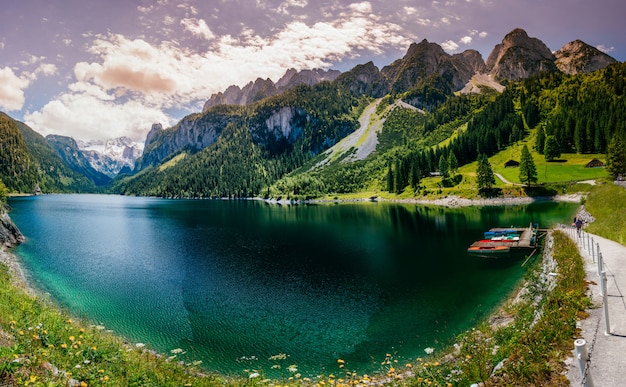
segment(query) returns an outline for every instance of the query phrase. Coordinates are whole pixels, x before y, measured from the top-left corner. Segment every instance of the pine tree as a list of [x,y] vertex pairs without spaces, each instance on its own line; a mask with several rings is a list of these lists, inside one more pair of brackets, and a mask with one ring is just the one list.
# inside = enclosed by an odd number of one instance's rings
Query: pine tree
[[548,136],[545,141],[544,152],[546,162],[547,161],[553,161],[561,156],[560,146],[555,136]]
[[448,166],[449,174],[453,176],[457,173],[458,169],[458,161],[453,151],[450,151],[448,158]]
[[528,186],[537,181],[537,175],[536,166],[534,162],[533,158],[529,151],[527,146],[525,144],[522,149],[521,154],[519,170],[519,177],[520,181]]
[[535,149],[539,154],[543,154],[544,152],[545,138],[546,140],[545,130],[543,126],[539,126],[537,129],[537,134],[536,138]]
[[478,189],[479,191],[484,192],[491,189],[496,183],[494,174],[492,170],[491,166],[486,155],[481,153],[478,157],[478,163],[476,172]]
[[387,191],[391,193],[394,192],[394,176],[392,167],[391,163],[388,164],[387,181]]
[[616,180],[620,174],[623,178],[626,174],[626,149],[623,141],[619,133],[615,133],[612,138],[607,150],[607,170],[611,179]]
[[399,194],[404,190],[405,184],[403,184],[401,171],[400,164],[397,160],[394,164],[394,184],[393,182],[394,188],[396,193]]
[[421,173],[419,167],[416,163],[412,163],[410,169],[409,180],[409,184],[412,188],[413,190],[417,190],[420,184],[420,175]]
[[441,155],[439,161],[439,172],[442,177],[443,178],[447,178],[449,175],[449,166],[446,157],[443,155]]

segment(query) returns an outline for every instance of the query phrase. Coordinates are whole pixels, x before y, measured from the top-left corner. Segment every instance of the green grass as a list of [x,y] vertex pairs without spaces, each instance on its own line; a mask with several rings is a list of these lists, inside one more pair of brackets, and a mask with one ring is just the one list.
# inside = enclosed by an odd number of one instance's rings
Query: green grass
[[591,233],[599,235],[617,242],[626,246],[626,188],[609,183],[594,187],[588,196],[585,204],[587,210],[597,219],[588,226],[587,230]]

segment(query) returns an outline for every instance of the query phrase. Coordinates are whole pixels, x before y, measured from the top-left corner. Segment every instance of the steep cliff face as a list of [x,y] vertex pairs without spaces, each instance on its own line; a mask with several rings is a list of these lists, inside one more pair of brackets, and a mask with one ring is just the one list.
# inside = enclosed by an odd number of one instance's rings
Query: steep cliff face
[[540,40],[536,38],[530,38],[524,30],[517,28],[506,35],[500,44],[496,45],[487,60],[486,65],[488,72],[498,81],[506,79],[511,80],[516,80],[526,78],[540,72],[557,70],[555,63],[556,58],[545,44]]
[[194,152],[198,151],[214,143],[229,122],[239,119],[240,115],[236,111],[237,107],[229,106],[219,106],[203,114],[196,114],[185,117],[174,127],[164,130],[160,124],[153,125],[147,136],[143,153],[141,157],[135,162],[135,170],[138,171],[147,167],[158,165],[170,155],[178,152],[184,148]]
[[25,238],[19,230],[12,221],[8,214],[4,208],[0,208],[0,246],[8,248],[12,247],[20,243],[24,242]]
[[284,107],[279,110],[273,113],[265,122],[266,127],[278,138],[282,137],[288,139],[293,139],[297,138],[297,131],[294,131],[291,123],[295,115],[296,109],[292,107]]
[[564,45],[562,48],[555,52],[556,61],[556,65],[559,70],[567,74],[589,73],[603,68],[609,65],[617,62],[617,60],[597,49],[579,40],[575,40]]

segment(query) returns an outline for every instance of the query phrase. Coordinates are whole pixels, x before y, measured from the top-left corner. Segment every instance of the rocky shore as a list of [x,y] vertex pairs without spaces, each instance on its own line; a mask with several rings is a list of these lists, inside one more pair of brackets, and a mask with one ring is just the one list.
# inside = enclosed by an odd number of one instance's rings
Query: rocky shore
[[448,207],[481,206],[491,206],[514,205],[529,204],[535,202],[550,201],[561,202],[580,203],[585,194],[579,193],[562,195],[534,197],[504,197],[490,198],[470,199],[452,195],[436,199],[387,199],[376,197],[352,199],[330,199],[294,200],[287,200],[259,199],[271,204],[287,205],[294,204],[336,203],[378,202],[403,203],[413,204],[434,205]]
[[6,250],[21,243],[26,239],[23,235],[12,221],[6,209],[0,207],[0,262],[6,266],[15,284],[20,287],[28,291],[29,291],[29,287],[27,285],[25,276],[15,256]]

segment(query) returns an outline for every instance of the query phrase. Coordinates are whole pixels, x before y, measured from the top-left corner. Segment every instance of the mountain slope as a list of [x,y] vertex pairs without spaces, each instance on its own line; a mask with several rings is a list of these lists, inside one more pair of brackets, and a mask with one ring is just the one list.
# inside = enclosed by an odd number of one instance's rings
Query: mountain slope
[[56,135],[49,135],[45,138],[50,145],[61,158],[72,170],[85,176],[93,182],[97,186],[105,186],[111,182],[111,178],[103,173],[99,172],[93,168],[88,160],[79,149],[75,140],[71,137]]
[[45,138],[22,122],[16,121],[25,143],[38,169],[38,185],[43,193],[62,192],[92,192],[96,189],[94,183],[85,176],[78,172],[74,171],[67,165],[63,161],[46,140]]
[[614,58],[587,44],[579,40],[575,40],[566,44],[562,48],[555,52],[556,61],[556,65],[559,70],[567,74],[589,73],[604,68],[609,65],[617,62]]
[[0,113],[0,177],[8,189],[14,192],[31,193],[36,189],[38,178],[37,169],[17,125],[13,119],[4,113]]
[[[192,173],[191,164],[200,169],[217,168],[223,172],[224,152],[229,146],[222,138],[226,127],[247,128],[252,146],[260,152],[259,168],[267,185],[282,184],[284,178],[291,181],[283,187],[299,187],[295,191],[304,192],[303,186],[311,183],[317,193],[332,190],[343,192],[358,189],[387,173],[394,176],[394,192],[402,188],[400,184],[411,180],[411,184],[437,170],[440,159],[454,152],[459,163],[472,162],[479,153],[492,154],[523,138],[529,128],[543,127],[548,135],[556,134],[570,147],[572,125],[579,125],[578,136],[585,132],[598,138],[592,149],[603,149],[605,141],[591,122],[575,114],[569,118],[570,122],[542,121],[547,113],[561,118],[558,112],[540,112],[551,103],[552,94],[534,94],[537,89],[549,88],[561,82],[579,82],[580,78],[568,80],[556,67],[556,58],[543,42],[516,28],[497,45],[485,64],[479,53],[471,50],[450,56],[438,45],[425,40],[411,45],[405,56],[380,70],[371,62],[357,66],[332,81],[323,81],[311,86],[302,84],[270,97],[245,105],[220,105],[209,107],[204,113],[190,115],[173,127],[165,129],[156,124],[148,135],[143,155],[136,163],[137,181],[127,177],[119,186],[122,192],[137,194],[163,192],[175,196],[227,194],[237,196],[260,184],[258,179],[252,179],[253,185],[242,185],[237,175],[230,178],[240,183],[232,184],[222,175],[215,179],[213,170],[200,174]],[[531,86],[530,90],[520,92],[518,80],[531,77]],[[247,171],[246,160],[227,159],[239,166],[235,170]],[[393,101],[403,104],[405,108],[383,111]],[[267,90],[269,83],[258,81],[256,90]],[[172,175],[174,170],[186,172],[184,177]],[[558,101],[562,109],[572,103]],[[382,97],[378,107],[369,104]],[[167,181],[165,190],[156,187]],[[506,81],[506,90],[497,80]],[[425,114],[415,112],[418,107],[424,110]],[[469,95],[454,95],[461,90]]]

